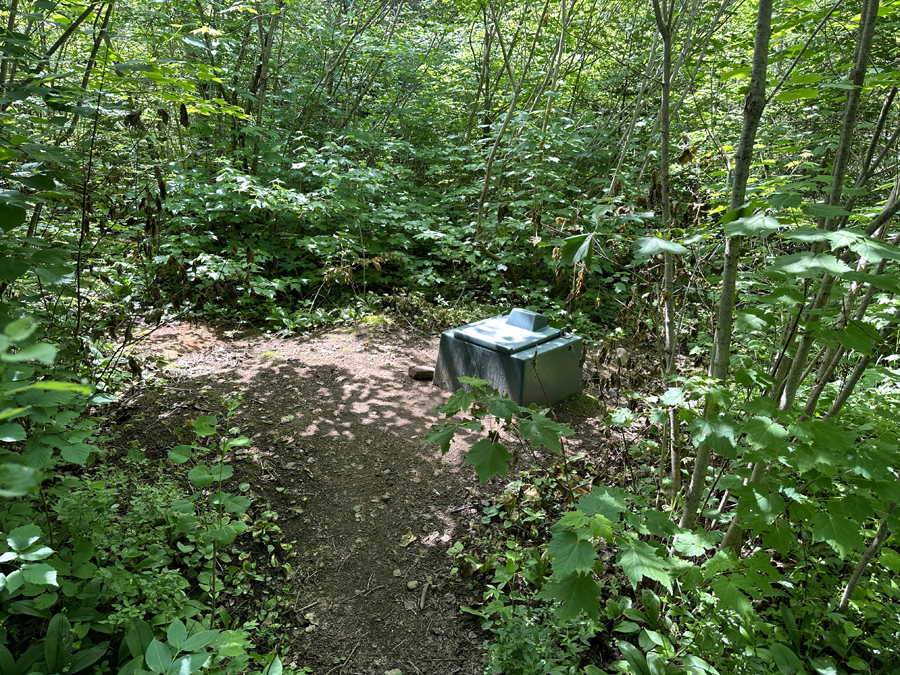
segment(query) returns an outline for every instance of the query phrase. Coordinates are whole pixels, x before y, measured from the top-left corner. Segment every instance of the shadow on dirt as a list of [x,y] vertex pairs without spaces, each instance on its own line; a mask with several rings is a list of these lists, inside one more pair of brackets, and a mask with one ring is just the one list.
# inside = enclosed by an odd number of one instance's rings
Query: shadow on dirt
[[424,434],[440,417],[430,411],[448,396],[427,382],[414,381],[406,375],[410,364],[433,363],[438,340],[411,339],[396,331],[373,334],[334,331],[303,339],[273,339],[260,336],[216,336],[202,327],[185,326],[162,332],[152,341],[152,353],[165,357],[167,378],[161,386],[141,390],[125,407],[133,414],[133,438],[151,459],[164,462],[169,447],[189,440],[183,432],[198,415],[217,414],[222,432],[226,415],[222,398],[239,394],[244,399],[229,425],[253,441],[250,447],[236,449],[228,460],[236,468],[229,490],[249,482],[247,494],[272,505],[286,540],[294,543],[290,574],[271,583],[288,584],[293,595],[292,652],[286,661],[311,667],[314,673],[383,673],[392,669],[421,673],[480,673],[483,635],[476,622],[459,612],[459,606],[481,598],[480,590],[449,574],[454,562],[445,553],[452,543],[468,533],[479,518],[483,495],[500,491],[500,480],[480,488],[471,467],[460,470],[465,448],[457,445],[443,458],[436,446],[423,443]]

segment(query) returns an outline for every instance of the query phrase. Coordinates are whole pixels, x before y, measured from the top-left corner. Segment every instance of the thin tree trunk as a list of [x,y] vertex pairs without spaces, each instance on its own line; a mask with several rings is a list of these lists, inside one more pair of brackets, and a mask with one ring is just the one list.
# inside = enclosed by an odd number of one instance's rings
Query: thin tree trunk
[[[771,30],[772,0],[759,0],[749,90],[745,102],[743,126],[738,153],[736,157],[730,206],[732,210],[739,209],[744,203],[757,130],[765,105],[765,86]],[[709,376],[724,381],[727,377],[730,358],[737,274],[737,268],[741,252],[739,237],[728,237],[726,244],[721,296],[718,310],[714,349],[715,353],[710,365]],[[705,482],[711,457],[711,447],[703,442],[698,449],[682,516],[679,523],[681,527],[691,528],[695,524],[705,488]]]
[[[107,37],[107,31],[109,22],[114,5],[114,2],[109,2],[106,13],[102,18],[102,23],[97,32],[81,83],[81,92],[86,93],[93,68],[96,63],[96,58],[101,44]],[[65,131],[57,142],[57,145],[62,145],[74,132],[80,119],[80,115],[75,114]]]
[[896,503],[891,502],[888,507],[885,517],[881,519],[877,532],[873,540],[861,557],[850,578],[840,601],[837,612],[842,614],[846,612],[850,599],[858,586],[859,582],[869,563],[879,551],[889,535],[888,518],[896,508]]
[[[277,0],[275,9],[270,18],[268,26],[268,32],[264,31],[262,25],[262,17],[259,16],[261,44],[261,56],[259,76],[257,83],[257,97],[256,126],[262,127],[266,91],[268,83],[268,76],[275,31],[284,5],[284,0]],[[256,175],[259,155],[256,142],[254,140],[254,152],[251,164],[251,175]]]
[[[509,106],[486,163],[484,183],[478,200],[476,219],[476,236],[481,235],[484,212],[484,208],[490,188],[491,177],[498,150],[516,107],[521,91],[521,82],[527,76],[528,68],[536,46],[540,32],[540,24],[536,30],[531,46],[529,55],[520,78],[516,78],[511,64],[512,55],[505,47],[499,25],[499,20],[491,4],[491,15],[498,41],[513,89],[513,94]],[[498,257],[484,247],[484,252],[490,257]],[[550,0],[546,0],[542,14],[546,12]]]
[[[18,4],[19,0],[11,0],[7,25],[7,32],[11,34],[14,32],[17,16]],[[0,91],[4,90],[8,71],[8,60],[4,58],[0,64]]]

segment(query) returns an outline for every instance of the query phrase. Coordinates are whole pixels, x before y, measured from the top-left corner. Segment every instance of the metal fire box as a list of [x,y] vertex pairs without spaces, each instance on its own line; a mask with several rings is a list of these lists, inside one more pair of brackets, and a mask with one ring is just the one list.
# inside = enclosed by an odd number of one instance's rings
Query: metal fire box
[[442,332],[433,383],[452,393],[462,387],[459,376],[477,376],[521,405],[553,405],[570,396],[581,392],[581,363],[583,343],[581,338],[549,326],[544,315],[522,309],[514,309],[508,313]]

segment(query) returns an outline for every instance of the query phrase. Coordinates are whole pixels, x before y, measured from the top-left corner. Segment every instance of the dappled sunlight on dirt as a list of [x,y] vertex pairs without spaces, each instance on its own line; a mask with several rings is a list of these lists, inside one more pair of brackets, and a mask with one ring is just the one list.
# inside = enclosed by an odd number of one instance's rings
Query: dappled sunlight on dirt
[[164,462],[168,448],[187,439],[191,420],[200,415],[217,414],[223,428],[223,397],[239,395],[244,398],[229,426],[251,439],[251,446],[237,449],[227,460],[236,468],[232,483],[249,482],[249,496],[272,503],[288,541],[296,541],[290,583],[296,598],[291,660],[324,674],[334,667],[335,659],[353,652],[344,672],[381,673],[394,668],[422,673],[476,673],[481,671],[483,635],[474,620],[459,612],[460,605],[480,600],[480,590],[449,575],[453,562],[445,551],[477,522],[483,497],[497,493],[504,482],[497,478],[482,488],[470,467],[460,468],[468,444],[457,440],[445,456],[422,437],[442,416],[430,412],[448,396],[428,382],[412,380],[406,372],[411,364],[434,364],[438,336],[414,336],[400,332],[336,330],[312,336],[277,338],[191,326],[170,326],[157,331],[141,345],[148,374],[156,368],[163,377],[127,405],[156,421],[142,426],[135,440],[149,457]]

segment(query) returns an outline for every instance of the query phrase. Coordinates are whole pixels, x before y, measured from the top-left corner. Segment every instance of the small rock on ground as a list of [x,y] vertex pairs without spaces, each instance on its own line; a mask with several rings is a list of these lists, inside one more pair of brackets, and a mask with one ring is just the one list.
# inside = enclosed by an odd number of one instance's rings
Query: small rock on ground
[[417,380],[429,380],[433,379],[435,370],[433,366],[414,365],[409,368],[408,374],[410,378]]

